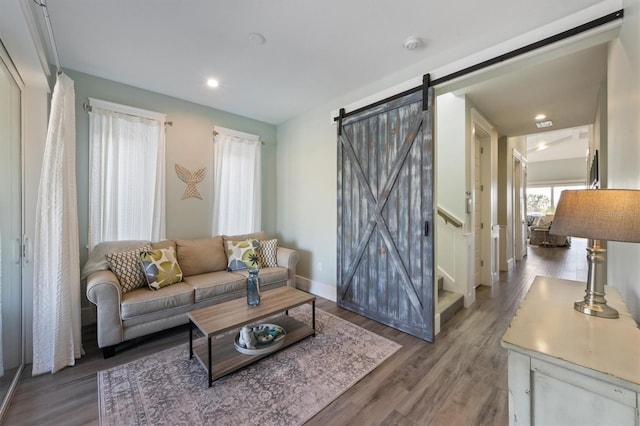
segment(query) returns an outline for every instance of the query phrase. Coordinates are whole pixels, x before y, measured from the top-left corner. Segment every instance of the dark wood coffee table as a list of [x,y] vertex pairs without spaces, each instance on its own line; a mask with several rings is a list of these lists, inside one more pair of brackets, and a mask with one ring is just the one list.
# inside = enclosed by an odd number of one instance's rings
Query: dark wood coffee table
[[[214,337],[233,330],[239,330],[242,326],[279,313],[284,314],[270,319],[269,323],[283,327],[286,333],[285,341],[279,349],[286,347],[304,338],[315,334],[315,296],[311,294],[289,287],[281,287],[261,293],[261,304],[255,307],[248,306],[245,297],[188,312],[190,322],[189,333],[189,353],[190,359],[195,355],[208,373],[208,386],[212,386],[213,381],[252,363],[270,354],[269,353],[253,355],[242,354],[235,349],[234,342],[236,334],[232,333],[212,339]],[[288,314],[288,310],[306,303],[312,303],[312,322],[311,326],[291,318]],[[207,344],[193,348],[193,332],[194,326],[198,328],[207,339]]]

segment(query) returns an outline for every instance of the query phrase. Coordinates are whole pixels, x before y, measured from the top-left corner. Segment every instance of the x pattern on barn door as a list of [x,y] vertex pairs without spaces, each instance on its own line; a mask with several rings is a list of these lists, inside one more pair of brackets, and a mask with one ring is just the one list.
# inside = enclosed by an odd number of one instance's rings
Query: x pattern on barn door
[[[434,302],[433,297],[433,234],[430,229],[433,216],[433,108],[423,111],[423,91],[419,90],[342,119],[339,138],[338,171],[338,305],[429,341],[433,339]],[[430,103],[433,95],[430,88]]]

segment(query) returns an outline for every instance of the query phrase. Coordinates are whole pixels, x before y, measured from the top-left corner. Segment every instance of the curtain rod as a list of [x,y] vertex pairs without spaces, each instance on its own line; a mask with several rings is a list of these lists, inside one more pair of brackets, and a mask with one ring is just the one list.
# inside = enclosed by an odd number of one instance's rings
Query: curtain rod
[[[215,138],[216,135],[217,137],[219,133],[216,131],[214,129],[212,133]],[[265,143],[265,142],[259,139],[257,140],[259,140],[261,145],[264,145]],[[239,138],[236,136],[230,136],[232,137]]]
[[54,36],[51,22],[46,0],[42,0],[38,1],[37,0],[33,0],[35,4],[42,8],[43,14],[47,29],[53,53],[57,71],[58,75],[62,73],[62,69],[60,63],[57,47]]
[[[220,133],[215,129],[218,128],[223,129],[229,132],[227,133],[223,132],[221,133],[225,134],[230,137],[241,139],[245,135],[249,136],[254,137],[263,145],[266,143],[260,139],[260,136],[247,133],[234,130],[230,129],[226,129],[219,126],[214,126],[214,131],[213,129],[212,134],[214,137],[219,135]],[[232,134],[235,133],[237,134]]]
[[[85,111],[90,112],[92,111],[92,107],[89,103],[85,102],[83,102],[82,106]],[[169,126],[173,126],[173,122],[171,121],[165,121],[164,124]],[[136,115],[124,113],[125,112],[118,112],[118,114],[122,114],[132,116],[137,117]]]

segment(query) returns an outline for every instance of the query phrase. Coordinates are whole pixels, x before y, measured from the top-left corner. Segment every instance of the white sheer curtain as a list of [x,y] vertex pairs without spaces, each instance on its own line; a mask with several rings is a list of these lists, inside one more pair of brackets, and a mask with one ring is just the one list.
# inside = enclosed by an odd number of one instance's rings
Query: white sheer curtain
[[214,183],[212,235],[233,234],[240,234],[261,231],[261,143],[258,136],[248,134],[216,126],[214,141],[213,175]]
[[52,97],[51,108],[38,194],[34,248],[33,338],[33,374],[58,371],[66,366],[72,366],[81,355],[80,282],[78,226],[76,189],[74,82],[64,74],[59,73]]
[[90,99],[92,109],[90,113],[89,228],[88,241],[90,251],[98,242],[120,240],[146,240],[157,241],[165,238],[166,223],[165,206],[165,115],[153,112],[111,103],[94,99]]

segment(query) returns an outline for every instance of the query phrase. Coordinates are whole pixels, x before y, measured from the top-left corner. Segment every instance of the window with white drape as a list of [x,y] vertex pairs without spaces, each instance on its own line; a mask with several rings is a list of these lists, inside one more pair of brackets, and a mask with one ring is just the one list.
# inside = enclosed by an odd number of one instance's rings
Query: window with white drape
[[165,238],[166,221],[165,214],[165,115],[90,98],[91,110],[90,117],[89,202],[89,225],[88,242],[91,250],[98,242],[120,240],[146,240],[157,241]]
[[215,131],[213,157],[213,173],[214,185],[212,235],[230,235],[261,231],[261,143],[258,136],[248,134],[216,126]]

